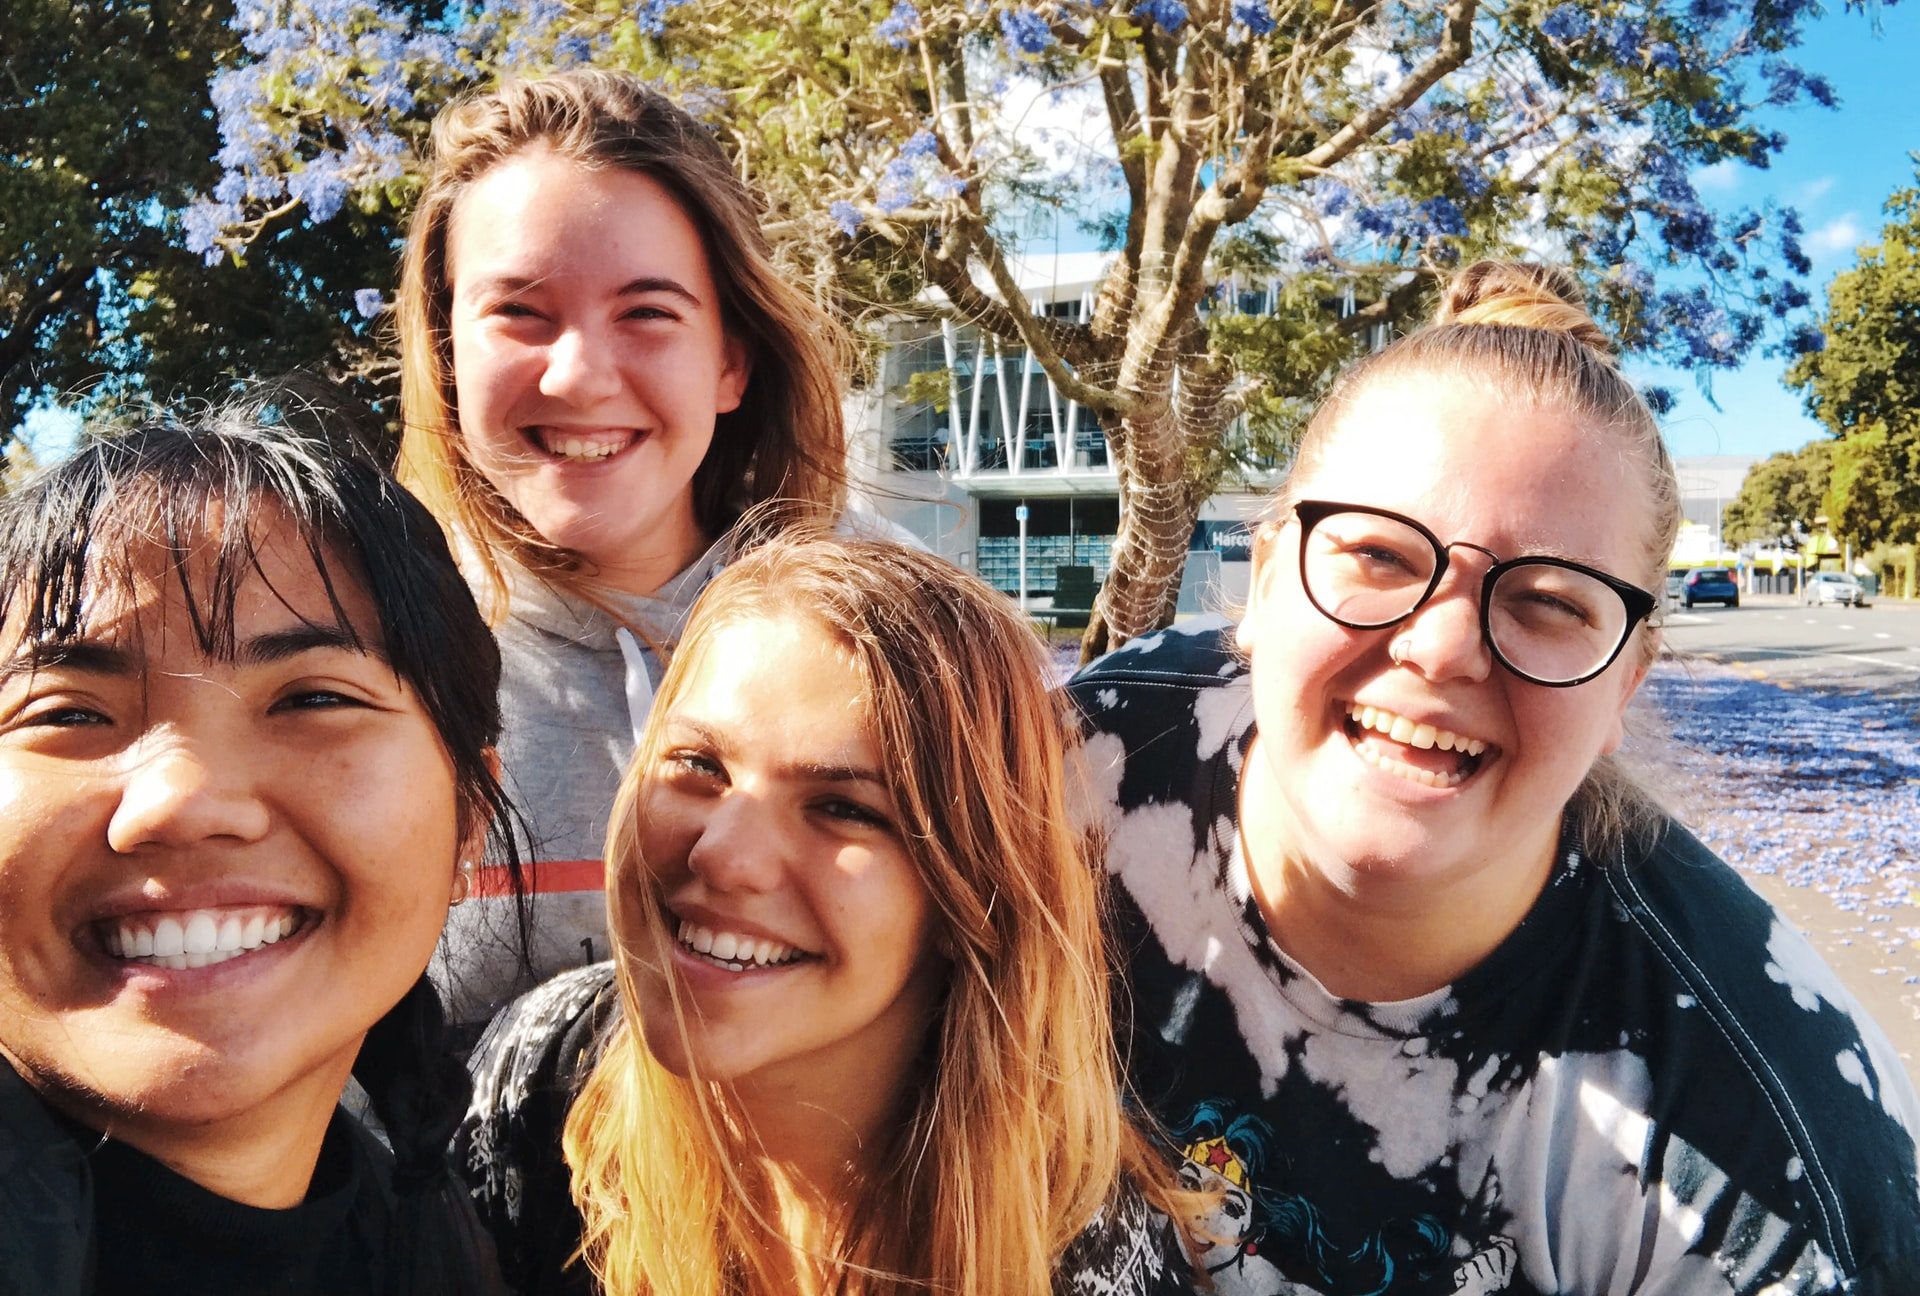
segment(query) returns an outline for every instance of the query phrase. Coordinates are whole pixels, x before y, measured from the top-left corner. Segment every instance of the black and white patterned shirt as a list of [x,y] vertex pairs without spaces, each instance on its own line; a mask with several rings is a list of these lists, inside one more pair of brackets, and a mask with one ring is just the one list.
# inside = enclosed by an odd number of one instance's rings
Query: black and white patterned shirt
[[1174,1137],[1186,1182],[1223,1193],[1200,1261],[1224,1296],[1399,1296],[1403,1293],[1614,1296],[1909,1296],[1920,1291],[1920,1190],[1914,1150],[1920,1107],[1892,1049],[1803,939],[1704,847],[1673,823],[1647,857],[1604,864],[1568,850],[1526,920],[1485,961],[1454,984],[1405,1003],[1370,1004],[1334,998],[1279,948],[1252,898],[1237,831],[1238,780],[1254,729],[1251,689],[1226,627],[1216,622],[1148,637],[1090,666],[1068,686],[1087,719],[1095,808],[1107,827],[1131,1017],[1123,1042],[1136,1092]]
[[[508,1280],[522,1296],[587,1296],[596,1289],[584,1265],[571,1262],[583,1229],[568,1192],[568,1173],[561,1155],[561,1133],[568,1108],[617,1027],[621,1010],[611,962],[563,974],[504,1008],[481,1039],[471,1064],[475,1083],[473,1105],[455,1146],[482,1218],[494,1236]],[[1173,1227],[1137,1193],[1125,1187],[1070,1245],[1055,1270],[1053,1296],[1185,1296],[1196,1289]],[[1023,1184],[1009,1183],[1006,1191],[1022,1192]]]

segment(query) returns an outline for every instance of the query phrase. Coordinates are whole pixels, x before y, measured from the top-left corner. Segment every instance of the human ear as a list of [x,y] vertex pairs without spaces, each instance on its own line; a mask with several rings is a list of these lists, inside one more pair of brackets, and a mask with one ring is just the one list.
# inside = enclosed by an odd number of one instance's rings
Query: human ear
[[732,412],[739,407],[752,373],[752,357],[746,344],[729,329],[722,329],[722,367],[718,377],[715,401],[715,413],[720,414]]
[[1252,546],[1252,572],[1247,602],[1235,631],[1237,645],[1243,651],[1251,651],[1255,644],[1257,624],[1265,607],[1276,594],[1271,587],[1281,568],[1276,556],[1282,524],[1270,521],[1261,524],[1255,531]]

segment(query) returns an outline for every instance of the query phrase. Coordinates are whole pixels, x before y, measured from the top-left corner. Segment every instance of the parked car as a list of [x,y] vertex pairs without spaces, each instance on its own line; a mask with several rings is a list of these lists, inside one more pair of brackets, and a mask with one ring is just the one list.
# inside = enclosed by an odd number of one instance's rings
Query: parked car
[[1801,601],[1804,605],[1815,606],[1835,603],[1852,607],[1867,607],[1867,597],[1859,582],[1852,576],[1844,573],[1823,571],[1809,574],[1802,591]]
[[1689,609],[1702,602],[1717,602],[1732,608],[1739,607],[1739,590],[1731,571],[1724,568],[1695,568],[1687,573],[1683,581],[1681,599],[1683,606]]
[[1673,567],[1668,570],[1666,582],[1666,594],[1669,601],[1677,602],[1681,600],[1684,590],[1684,582],[1689,570],[1685,567]]

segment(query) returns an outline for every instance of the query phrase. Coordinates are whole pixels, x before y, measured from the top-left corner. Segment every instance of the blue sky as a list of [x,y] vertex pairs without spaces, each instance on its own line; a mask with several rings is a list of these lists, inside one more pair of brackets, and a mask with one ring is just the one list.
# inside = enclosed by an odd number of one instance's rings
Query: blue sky
[[[1766,123],[1788,135],[1789,145],[1768,170],[1728,166],[1695,175],[1704,198],[1718,207],[1756,205],[1769,198],[1798,208],[1807,229],[1806,249],[1814,265],[1808,286],[1822,307],[1826,282],[1853,263],[1856,245],[1877,240],[1884,218],[1881,205],[1894,190],[1915,183],[1910,151],[1920,149],[1920,2],[1880,7],[1878,36],[1866,14],[1843,11],[1837,2],[1811,26],[1795,60],[1809,71],[1829,77],[1841,96],[1837,111],[1808,106],[1773,113]],[[1796,447],[1825,433],[1801,408],[1798,395],[1781,386],[1782,361],[1757,357],[1740,370],[1715,375],[1712,387],[1718,411],[1698,391],[1690,374],[1644,365],[1628,366],[1637,381],[1663,383],[1681,396],[1665,427],[1673,453],[1761,455]]]

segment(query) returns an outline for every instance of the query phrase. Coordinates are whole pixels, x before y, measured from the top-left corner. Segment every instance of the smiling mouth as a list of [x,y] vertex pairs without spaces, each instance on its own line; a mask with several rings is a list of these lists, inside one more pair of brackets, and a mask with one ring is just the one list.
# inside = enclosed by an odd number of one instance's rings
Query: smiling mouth
[[102,950],[115,960],[171,970],[194,969],[231,961],[309,930],[319,915],[301,906],[249,906],[143,914],[99,921],[91,925]]
[[783,943],[724,930],[717,930],[681,920],[676,935],[676,942],[696,959],[733,972],[788,966],[799,962],[815,960],[818,956]]
[[530,426],[523,433],[533,445],[550,457],[572,462],[595,462],[613,457],[644,439],[644,434],[631,428],[597,428]]
[[1343,728],[1356,754],[1373,767],[1405,780],[1431,788],[1450,789],[1461,785],[1500,755],[1499,748],[1482,740],[1414,721],[1381,708],[1355,703],[1346,703]]

